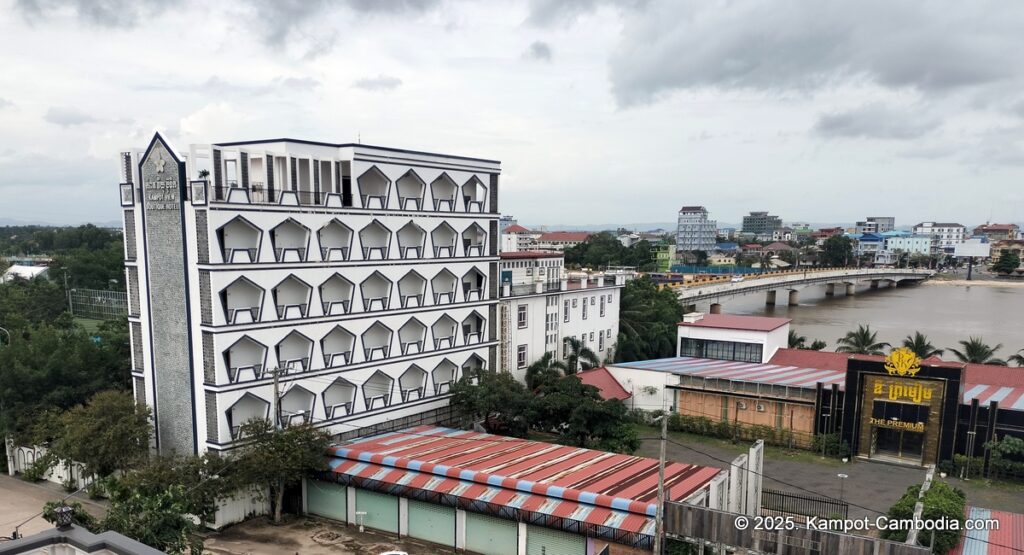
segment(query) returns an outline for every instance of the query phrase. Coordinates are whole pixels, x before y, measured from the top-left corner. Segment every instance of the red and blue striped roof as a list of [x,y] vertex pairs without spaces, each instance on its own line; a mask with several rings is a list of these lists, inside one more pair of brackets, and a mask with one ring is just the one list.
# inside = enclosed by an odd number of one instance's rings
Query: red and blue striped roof
[[976,507],[967,507],[966,519],[983,520],[993,519],[998,521],[998,527],[993,529],[971,530],[964,532],[960,543],[948,555],[1010,555],[1024,551],[1024,514],[993,510]]
[[[656,511],[658,460],[440,427],[423,426],[362,439],[331,448],[330,470],[335,473],[503,505],[610,527],[630,532],[653,533],[653,517]],[[707,486],[720,469],[669,461],[665,468],[666,500],[683,501]]]

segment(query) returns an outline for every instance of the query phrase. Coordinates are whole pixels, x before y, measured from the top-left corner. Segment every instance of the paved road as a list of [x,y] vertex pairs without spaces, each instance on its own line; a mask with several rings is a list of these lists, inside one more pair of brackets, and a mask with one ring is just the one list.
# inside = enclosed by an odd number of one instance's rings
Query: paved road
[[[0,475],[0,536],[10,536],[14,527],[40,512],[47,501],[59,501],[67,495],[58,484],[46,482],[30,483],[5,475]],[[36,517],[20,528],[21,535],[30,535],[53,526],[40,517]],[[73,499],[95,516],[100,516],[106,512],[103,505],[81,495]]]
[[[842,487],[843,499],[850,503],[851,518],[877,516],[876,511],[885,512],[900,498],[909,486],[922,483],[925,476],[924,470],[873,462],[854,461],[844,464],[839,461],[822,459],[821,463],[766,456],[763,471],[764,487],[806,494],[793,485],[808,489],[823,495],[838,498],[840,494],[840,480],[836,474],[842,473],[848,475]],[[1024,487],[990,486],[979,480],[965,482],[951,478],[946,481],[965,491],[969,505],[1014,512],[1024,512]],[[666,450],[668,459],[695,464],[724,467],[718,459],[732,461],[737,452],[706,444],[692,444],[707,455],[669,443]],[[658,441],[646,440],[636,454],[656,458],[658,454]],[[775,477],[788,485],[771,479]]]

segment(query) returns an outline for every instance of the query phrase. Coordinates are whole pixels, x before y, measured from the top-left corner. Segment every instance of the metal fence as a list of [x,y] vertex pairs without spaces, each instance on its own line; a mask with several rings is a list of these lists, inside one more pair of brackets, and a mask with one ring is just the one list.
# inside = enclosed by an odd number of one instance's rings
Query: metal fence
[[128,301],[126,292],[87,289],[71,289],[69,293],[70,310],[73,316],[81,318],[103,320],[114,320],[126,317],[128,313]]
[[767,488],[762,490],[762,509],[766,511],[796,515],[825,518],[847,518],[849,513],[849,504],[845,502],[832,498],[807,494],[796,494]]

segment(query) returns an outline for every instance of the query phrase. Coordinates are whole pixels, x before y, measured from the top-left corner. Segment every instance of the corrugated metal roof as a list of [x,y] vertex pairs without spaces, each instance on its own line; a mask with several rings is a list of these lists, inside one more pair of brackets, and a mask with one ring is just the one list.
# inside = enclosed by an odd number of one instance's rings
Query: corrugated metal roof
[[988,530],[974,530],[966,531],[960,544],[950,551],[948,555],[1009,555],[1024,551],[1024,514],[993,510],[976,507],[968,507],[966,517],[971,520],[986,519],[996,519],[999,524],[998,529]]
[[[585,521],[634,532],[644,531],[654,520],[657,492],[657,460],[440,427],[423,426],[402,431],[375,436],[332,448],[330,466],[333,472],[495,503],[561,516],[584,515]],[[706,486],[720,469],[669,461],[665,469],[666,499],[682,501]]]
[[658,371],[711,378],[726,378],[731,380],[812,388],[819,382],[829,386],[835,382],[842,389],[845,383],[845,371],[751,363],[686,357],[677,357],[664,359],[614,364],[619,367]]

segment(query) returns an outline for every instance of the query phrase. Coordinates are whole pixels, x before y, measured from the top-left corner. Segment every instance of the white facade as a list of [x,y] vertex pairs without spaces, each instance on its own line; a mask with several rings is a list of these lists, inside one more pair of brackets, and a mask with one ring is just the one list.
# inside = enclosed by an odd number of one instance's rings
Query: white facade
[[273,374],[279,374],[279,409],[283,424],[306,420],[337,434],[446,406],[449,387],[468,370],[496,365],[497,259],[497,193],[499,162],[351,144],[343,145],[287,140],[192,146],[187,156],[177,156],[158,135],[147,150],[122,154],[122,185],[135,396],[153,408],[159,451],[184,453],[231,449],[240,425],[251,418],[270,418],[274,399]]
[[708,218],[708,212],[704,206],[687,206],[680,209],[678,216],[676,246],[678,251],[692,251],[701,250],[707,252],[714,250],[716,244],[717,230],[717,222]]
[[[698,323],[705,318],[709,320],[722,318],[722,315],[706,315],[699,313],[692,313],[684,315],[684,321],[678,326],[677,339],[677,355],[685,356],[680,347],[683,339],[699,339],[710,341],[752,344],[761,345],[761,355],[760,360],[751,362],[767,363],[779,349],[788,347],[788,336],[790,327],[788,323],[782,324],[772,330],[754,329],[743,329],[742,324],[735,327],[704,327],[697,325],[687,325]],[[720,358],[705,353],[699,358]],[[732,316],[724,316],[728,318],[736,318]]]
[[575,277],[569,278],[564,269],[564,259],[560,253],[517,253],[522,256],[501,258],[500,266],[502,288],[499,312],[501,321],[500,350],[501,369],[512,373],[519,381],[524,381],[527,367],[548,352],[556,353],[556,360],[564,361],[568,353],[563,344],[563,339],[569,337],[578,338],[603,361],[613,356],[619,325],[619,305],[626,274],[615,274]]
[[925,235],[913,235],[909,236],[887,237],[885,240],[885,250],[891,252],[901,251],[905,253],[913,254],[930,255],[932,248],[932,237]]
[[926,235],[934,238],[933,248],[933,252],[939,252],[952,253],[956,245],[962,243],[965,239],[966,233],[963,225],[955,223],[922,222],[914,226],[913,231],[915,235]]

